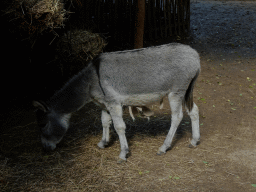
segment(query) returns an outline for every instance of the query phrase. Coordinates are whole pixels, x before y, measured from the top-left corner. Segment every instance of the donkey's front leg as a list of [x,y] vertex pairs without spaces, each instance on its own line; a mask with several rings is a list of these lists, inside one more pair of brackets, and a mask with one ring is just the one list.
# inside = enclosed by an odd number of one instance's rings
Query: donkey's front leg
[[101,119],[103,128],[103,133],[102,140],[98,143],[98,147],[103,148],[101,149],[105,148],[106,144],[107,145],[109,141],[109,128],[112,122],[111,120],[111,116],[109,115],[107,111],[103,110],[102,111]]
[[108,107],[109,112],[110,110],[110,114],[112,118],[114,125],[114,127],[119,137],[120,142],[121,146],[121,154],[120,152],[118,163],[123,163],[121,162],[126,161],[126,156],[129,151],[127,140],[125,136],[125,132],[126,126],[123,120],[122,115],[123,115],[122,106],[119,104],[113,104],[109,106]]

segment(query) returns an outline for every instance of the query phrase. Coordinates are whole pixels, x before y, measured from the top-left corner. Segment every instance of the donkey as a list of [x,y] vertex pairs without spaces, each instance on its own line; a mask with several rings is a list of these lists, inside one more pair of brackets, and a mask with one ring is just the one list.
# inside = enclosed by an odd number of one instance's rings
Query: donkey
[[172,113],[171,127],[163,144],[159,149],[157,153],[159,155],[164,154],[170,146],[177,128],[183,117],[182,106],[184,106],[192,121],[192,138],[190,146],[196,146],[200,139],[199,122],[199,111],[197,106],[193,101],[193,88],[196,80],[200,72],[200,61],[198,53],[189,46],[175,43],[139,49],[106,53],[99,54],[96,58],[89,62],[88,66],[72,78],[46,102],[34,101],[33,105],[38,108],[37,113],[37,121],[41,131],[41,140],[43,147],[47,150],[53,150],[63,137],[69,126],[69,121],[72,113],[80,109],[87,103],[93,102],[102,107],[102,113],[101,117],[103,129],[103,136],[97,147],[103,148],[109,143],[109,128],[112,122],[120,140],[121,150],[119,157],[119,162],[126,161],[126,156],[128,152],[128,146],[125,134],[126,126],[122,117],[123,113],[122,106],[144,106],[157,101],[162,101],[163,97],[167,96],[169,101]]

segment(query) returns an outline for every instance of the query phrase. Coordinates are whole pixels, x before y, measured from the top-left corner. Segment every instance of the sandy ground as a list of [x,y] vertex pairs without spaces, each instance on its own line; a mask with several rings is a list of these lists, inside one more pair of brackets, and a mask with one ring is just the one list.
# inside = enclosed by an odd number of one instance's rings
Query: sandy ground
[[133,122],[126,110],[124,116],[127,127],[126,133],[129,143],[131,153],[126,163],[120,165],[116,163],[120,150],[119,140],[113,128],[111,132],[111,141],[108,147],[103,150],[97,148],[97,144],[101,138],[100,110],[91,103],[73,115],[70,130],[54,152],[43,153],[38,135],[33,109],[28,110],[19,108],[11,111],[3,126],[6,127],[1,135],[0,146],[0,191],[158,191],[245,191],[256,191],[256,150],[255,145],[256,133],[256,102],[255,98],[256,80],[255,26],[256,20],[256,2],[223,1],[197,1],[191,4],[191,37],[187,42],[200,53],[202,70],[194,89],[194,99],[200,111],[201,144],[196,148],[192,149],[187,147],[191,138],[191,125],[189,117],[184,112],[184,117],[180,125],[171,149],[163,156],[156,156],[157,148],[162,145],[170,126],[171,114],[168,102],[164,100],[164,109],[160,110],[155,104],[150,106],[156,115],[148,121],[139,117]]
[[233,54],[239,52],[240,56],[247,57],[255,57],[256,44],[255,41],[256,28],[255,23],[255,14],[256,2],[252,1],[199,1],[191,4],[191,32],[194,39],[193,43],[195,48],[198,50],[202,50],[208,53],[221,53],[227,55]]

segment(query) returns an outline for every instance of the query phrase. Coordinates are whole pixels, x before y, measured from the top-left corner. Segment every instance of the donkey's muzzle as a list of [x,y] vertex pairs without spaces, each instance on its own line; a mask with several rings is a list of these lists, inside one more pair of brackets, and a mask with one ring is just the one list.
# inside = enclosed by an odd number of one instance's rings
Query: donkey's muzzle
[[43,147],[44,151],[48,152],[53,150],[57,147],[49,144],[43,144]]
[[47,140],[43,137],[41,137],[42,145],[45,151],[51,151],[55,149],[56,148],[56,144],[53,142]]

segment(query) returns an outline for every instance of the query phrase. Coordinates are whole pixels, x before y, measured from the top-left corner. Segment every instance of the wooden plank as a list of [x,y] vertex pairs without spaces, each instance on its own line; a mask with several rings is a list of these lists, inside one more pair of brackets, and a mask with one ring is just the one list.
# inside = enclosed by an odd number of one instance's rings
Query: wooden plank
[[130,4],[129,0],[126,1],[126,6],[125,10],[126,20],[128,23],[129,27],[128,38],[128,42],[131,42],[131,27],[130,22],[131,24],[130,15]]
[[84,11],[83,16],[84,16],[86,17],[82,19],[85,20],[83,22],[89,21],[89,14],[90,16],[88,9],[89,11],[89,7],[91,2],[89,0],[87,4],[84,0],[83,2],[83,6],[82,4]]
[[171,3],[172,3],[173,13],[173,24],[174,34],[177,35],[177,31],[176,20],[176,12],[177,14],[176,9],[176,0],[172,0]]
[[186,0],[180,0],[183,2],[182,5],[182,34],[185,34],[185,23],[186,25],[185,16],[185,10],[184,12],[186,5]]
[[162,18],[161,11],[162,13],[161,1],[163,0],[157,0],[158,4],[157,2],[158,6],[157,4],[158,8],[157,11],[158,9],[158,22],[159,20],[158,24],[159,22],[160,34],[161,38],[163,38],[163,29],[162,22]]
[[114,33],[114,39],[118,42],[119,41],[118,36],[118,30],[117,25],[118,27],[117,23],[118,19],[118,9],[117,4],[118,6],[118,0],[115,0],[114,7],[114,15],[113,13],[114,17],[114,29],[113,27]]
[[149,18],[149,25],[148,25],[150,33],[149,35],[151,40],[153,39],[153,31],[154,33],[153,26],[153,22],[154,16],[152,15],[153,13],[152,5],[152,1],[149,0],[148,2],[148,6]]
[[[106,16],[105,7],[104,0],[102,0],[100,4],[101,6],[101,20],[102,26],[105,26],[106,24]],[[105,32],[105,27],[104,30],[103,32]]]
[[188,34],[190,31],[190,0],[186,0],[188,1],[187,4],[187,9],[186,13],[187,17],[187,24]]
[[117,1],[118,5],[117,3],[117,13],[118,17],[117,24],[117,35],[119,40],[117,41],[122,42],[123,42],[123,35],[124,37],[123,31],[124,27],[122,26],[123,22],[122,24],[123,20],[123,4],[124,0],[114,0]]
[[132,29],[134,29],[132,25],[133,25],[133,20],[134,22],[133,15],[133,9],[134,11],[133,6],[132,0],[129,0],[130,7],[129,8],[129,19],[130,31],[129,35],[130,33],[130,43],[133,39],[134,35],[134,30]]
[[183,12],[183,32],[185,35],[187,26],[186,17],[187,3],[187,0],[182,0],[184,1]]
[[99,0],[95,2],[94,1],[95,7],[94,19],[96,26],[97,24],[97,31],[101,32],[101,24],[100,26],[101,21],[100,8],[101,0]]
[[114,2],[110,0],[108,1],[109,7],[109,14],[110,18],[109,16],[110,19],[108,25],[109,23],[109,28],[111,36],[113,35],[113,40],[114,38],[114,29],[115,31],[114,25],[115,27],[114,23],[115,21],[115,17]]
[[166,39],[167,35],[167,28],[168,30],[167,21],[166,7],[167,2],[165,1],[167,0],[163,0],[163,6],[164,18],[164,22],[165,26],[164,24],[165,31],[164,36]]
[[154,23],[153,27],[154,31],[155,39],[157,38],[157,31],[156,16],[156,11],[155,2],[156,4],[155,0],[151,0],[152,4],[153,16],[153,25]]
[[106,0],[103,0],[102,3],[102,11],[103,15],[102,13],[102,19],[103,25],[107,27],[106,24],[107,26],[108,16],[107,11],[107,7],[105,3]]
[[172,36],[172,30],[171,15],[171,5],[170,1],[172,0],[167,0],[167,7],[168,19],[168,23],[169,35]]
[[135,49],[142,48],[143,46],[143,42],[144,28],[145,12],[145,0],[138,0],[137,8],[138,7],[137,15],[135,23],[135,34],[134,47]]
[[150,7],[148,0],[146,0],[145,3],[145,27],[144,25],[145,29],[144,32],[146,35],[146,39],[151,39],[150,34],[150,26],[149,28],[150,24],[150,19],[151,15],[149,11],[149,5]]
[[180,11],[180,2],[179,0],[177,4],[176,2],[177,8],[177,13],[178,19],[177,23],[178,27],[178,35],[180,35],[180,21],[181,23],[180,16],[181,18]]

